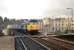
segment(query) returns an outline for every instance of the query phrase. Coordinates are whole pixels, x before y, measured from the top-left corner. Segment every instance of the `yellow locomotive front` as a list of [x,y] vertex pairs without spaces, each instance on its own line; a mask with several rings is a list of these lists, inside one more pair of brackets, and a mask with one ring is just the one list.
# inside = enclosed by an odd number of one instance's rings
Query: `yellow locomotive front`
[[27,24],[27,30],[29,34],[34,35],[38,34],[39,32],[40,26],[37,21],[33,21],[35,20],[31,21],[31,22]]

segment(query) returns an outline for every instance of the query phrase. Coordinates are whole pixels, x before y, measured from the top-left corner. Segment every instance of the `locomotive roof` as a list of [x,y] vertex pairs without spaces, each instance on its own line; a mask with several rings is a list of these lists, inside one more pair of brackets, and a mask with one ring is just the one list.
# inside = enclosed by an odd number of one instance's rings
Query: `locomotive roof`
[[34,20],[30,20],[30,22],[38,22],[38,20],[32,19]]

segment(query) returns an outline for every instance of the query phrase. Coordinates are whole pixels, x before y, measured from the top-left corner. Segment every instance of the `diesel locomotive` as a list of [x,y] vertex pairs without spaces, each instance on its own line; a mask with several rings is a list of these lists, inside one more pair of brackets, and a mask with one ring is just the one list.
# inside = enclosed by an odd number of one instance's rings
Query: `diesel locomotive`
[[27,25],[27,32],[32,35],[34,35],[39,34],[40,26],[38,23],[38,20],[30,20],[30,21]]

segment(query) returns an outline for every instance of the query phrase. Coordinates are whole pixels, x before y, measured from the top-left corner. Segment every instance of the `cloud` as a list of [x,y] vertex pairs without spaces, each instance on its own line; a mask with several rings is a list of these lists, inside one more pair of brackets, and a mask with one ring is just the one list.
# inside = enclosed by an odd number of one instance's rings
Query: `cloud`
[[[45,11],[45,9],[47,9],[49,4],[48,4],[48,0],[6,0],[6,1],[4,1],[5,3],[4,4],[5,4],[5,6],[8,11],[7,12],[8,12],[7,15],[9,18],[12,18],[13,15],[13,18],[28,18],[28,16],[43,16],[43,13]],[[36,17],[37,19],[38,17]],[[9,16],[10,16],[10,17]],[[31,17],[30,18],[31,18]],[[33,18],[33,17],[32,17]],[[34,18],[35,18],[35,17]]]
[[4,1],[6,0],[0,0],[0,16],[4,16],[2,17],[6,16],[7,12],[7,10],[4,4]]
[[61,15],[71,16],[71,11],[66,9],[67,8],[74,8],[74,0],[51,0],[53,1],[51,5],[52,5],[52,6],[51,10],[49,5],[49,9],[45,10],[44,15],[45,16],[63,16]]
[[[70,15],[70,13],[67,13],[67,12],[70,12],[66,10],[67,7],[71,7],[74,8],[74,0],[0,0],[0,13],[2,16],[7,16],[8,18],[42,18],[37,16],[43,16],[44,17],[44,16],[60,16],[60,15]],[[32,16],[35,16],[35,17],[32,17]],[[31,16],[31,17],[30,17]]]

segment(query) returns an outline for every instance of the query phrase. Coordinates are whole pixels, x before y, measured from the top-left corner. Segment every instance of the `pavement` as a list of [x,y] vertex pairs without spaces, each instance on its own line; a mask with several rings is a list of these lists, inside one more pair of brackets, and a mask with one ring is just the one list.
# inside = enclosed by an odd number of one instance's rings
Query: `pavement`
[[1,36],[0,39],[0,50],[15,50],[14,39],[13,37],[9,36]]

